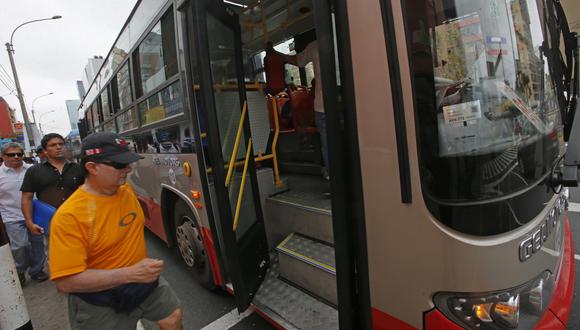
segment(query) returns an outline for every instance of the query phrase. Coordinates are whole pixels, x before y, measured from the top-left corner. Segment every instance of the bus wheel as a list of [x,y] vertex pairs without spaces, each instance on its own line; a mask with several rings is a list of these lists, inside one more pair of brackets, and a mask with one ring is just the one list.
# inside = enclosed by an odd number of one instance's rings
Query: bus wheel
[[174,214],[175,234],[175,238],[180,256],[188,268],[194,275],[201,285],[209,289],[214,289],[215,287],[211,270],[211,266],[204,246],[201,234],[196,220],[188,206],[182,201],[178,201],[175,205]]

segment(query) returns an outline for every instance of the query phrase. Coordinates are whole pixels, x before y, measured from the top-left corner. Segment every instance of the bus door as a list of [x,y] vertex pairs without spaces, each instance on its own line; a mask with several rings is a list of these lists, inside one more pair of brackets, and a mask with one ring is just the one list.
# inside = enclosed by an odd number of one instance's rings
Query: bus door
[[214,241],[220,240],[223,244],[222,251],[228,274],[234,289],[238,310],[241,312],[247,308],[263,279],[269,264],[268,248],[256,176],[243,76],[240,26],[238,16],[220,1],[204,0],[193,2],[193,22],[195,42],[195,52],[200,81],[194,83],[200,86],[201,106],[205,116],[208,144],[206,169],[215,193],[215,203],[212,207],[215,222]]

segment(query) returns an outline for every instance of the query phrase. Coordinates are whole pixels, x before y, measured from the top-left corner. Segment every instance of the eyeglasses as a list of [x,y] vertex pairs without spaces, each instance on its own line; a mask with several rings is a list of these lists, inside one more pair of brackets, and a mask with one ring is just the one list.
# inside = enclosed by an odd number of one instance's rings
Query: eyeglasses
[[120,170],[124,169],[130,166],[130,164],[126,164],[115,162],[99,162],[96,164],[101,164],[115,168],[115,169]]
[[23,157],[24,153],[5,153],[4,155],[9,157],[13,157],[17,156],[19,157]]

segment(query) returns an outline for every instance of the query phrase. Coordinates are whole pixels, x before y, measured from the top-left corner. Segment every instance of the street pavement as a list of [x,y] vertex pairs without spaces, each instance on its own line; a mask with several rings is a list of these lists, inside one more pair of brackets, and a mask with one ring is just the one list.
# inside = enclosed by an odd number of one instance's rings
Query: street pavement
[[[239,316],[236,310],[234,298],[222,291],[211,292],[200,286],[182,265],[181,261],[175,252],[167,248],[162,241],[147,231],[146,236],[148,252],[151,257],[163,259],[165,263],[163,275],[171,285],[182,302],[183,312],[183,323],[185,329],[202,329],[206,330],[231,329],[273,329],[273,327],[255,313],[251,311]],[[66,296],[57,292],[53,284],[49,281],[38,283],[29,281],[24,290],[30,316],[35,329],[58,330],[69,330],[67,317]],[[580,212],[569,211],[569,217],[576,256],[575,263],[575,284],[573,305],[567,329],[572,330],[580,329]],[[571,189],[571,202],[580,204],[580,188]],[[158,329],[153,323],[144,322],[142,329]]]
[[[163,242],[152,234],[146,231],[146,240],[149,257],[163,259],[165,264],[163,275],[170,284],[182,303],[184,329],[220,330],[225,329],[245,330],[250,329],[274,329],[271,325],[252,311],[243,314],[243,318],[239,316],[236,310],[234,298],[221,290],[211,292],[199,285],[191,274],[182,266],[181,261],[175,252],[167,247]],[[66,296],[57,292],[54,285],[50,280],[39,284],[30,280],[24,288],[24,293],[34,329],[47,330],[69,330],[67,311]],[[143,322],[141,329],[159,329],[155,324],[148,322]]]

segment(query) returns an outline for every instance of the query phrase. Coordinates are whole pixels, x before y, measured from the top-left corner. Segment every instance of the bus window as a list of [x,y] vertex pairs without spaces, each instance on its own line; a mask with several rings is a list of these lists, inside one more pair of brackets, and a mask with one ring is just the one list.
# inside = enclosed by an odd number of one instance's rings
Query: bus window
[[147,131],[140,134],[134,135],[133,138],[136,144],[136,148],[138,153],[157,153],[157,142],[154,138],[154,135],[152,131]]
[[103,120],[106,121],[111,118],[111,117],[113,113],[110,105],[109,98],[108,87],[107,87],[102,91],[101,96],[101,103],[103,116]]
[[92,130],[94,126],[93,122],[92,111],[92,107],[88,107],[86,111],[85,118],[85,119],[87,123],[87,131],[88,131]]
[[179,81],[177,81],[165,89],[141,102],[138,107],[142,125],[146,125],[183,112],[182,102]]
[[115,120],[111,120],[107,122],[103,125],[103,130],[106,132],[112,132],[116,133],[117,131],[115,124]]
[[116,76],[117,94],[118,96],[120,109],[124,109],[131,104],[132,100],[131,84],[129,72],[129,60],[120,69]]
[[196,152],[195,145],[195,141],[192,137],[190,131],[190,130],[186,125],[182,125],[181,128],[182,134],[183,132],[182,137],[181,152],[184,153],[194,153]]
[[101,123],[98,107],[98,102],[96,101],[92,104],[91,109],[93,110],[91,110],[93,122],[93,126],[96,127]]
[[158,153],[166,154],[169,153],[181,153],[180,147],[181,141],[180,142],[179,126],[170,126],[172,127],[157,129],[156,132],[156,136],[158,143]]
[[135,59],[137,95],[139,97],[146,94],[177,73],[177,61],[175,39],[174,22],[172,9],[170,8],[167,14],[162,17],[161,21],[157,23],[141,43],[134,57]]
[[[191,153],[193,152],[192,146],[188,146],[189,142],[186,143],[185,138],[182,138],[180,125],[175,125],[171,126],[149,130],[140,134],[136,134],[132,138],[135,142],[136,152],[140,153],[159,154],[164,154]],[[183,150],[184,146],[188,150]]]
[[138,127],[137,113],[135,109],[136,108],[129,108],[128,110],[116,117],[117,125],[120,132],[122,132]]

